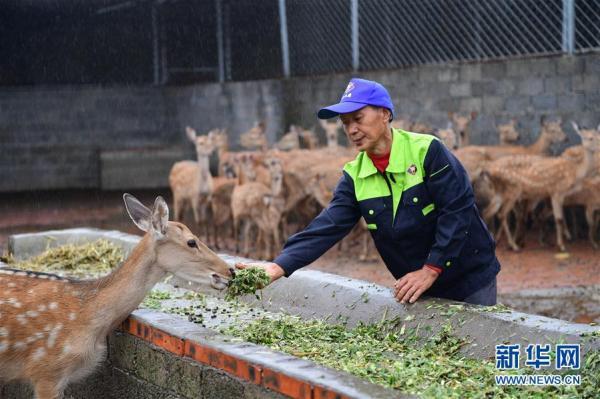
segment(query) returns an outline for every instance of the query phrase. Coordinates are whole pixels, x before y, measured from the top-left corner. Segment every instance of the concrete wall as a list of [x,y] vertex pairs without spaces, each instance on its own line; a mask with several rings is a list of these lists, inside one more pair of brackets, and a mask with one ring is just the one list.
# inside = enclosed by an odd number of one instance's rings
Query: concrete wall
[[[464,112],[476,111],[479,115],[473,124],[472,143],[497,143],[494,125],[516,116],[524,145],[531,143],[539,132],[539,120],[542,115],[561,116],[564,121],[576,120],[583,126],[596,126],[600,121],[600,54],[591,53],[574,57],[560,56],[482,63],[431,66],[374,72],[276,80],[197,85],[184,87],[124,87],[114,88],[74,87],[1,89],[0,97],[0,192],[44,189],[89,188],[119,189],[142,185],[149,188],[166,186],[169,167],[176,158],[194,158],[193,149],[186,140],[183,129],[188,124],[203,132],[215,127],[226,127],[230,133],[232,148],[239,148],[238,137],[258,120],[265,119],[268,124],[267,136],[272,141],[281,136],[290,122],[308,127],[317,125],[315,111],[321,106],[336,102],[351,76],[358,75],[380,81],[389,88],[399,116],[430,123],[435,127],[446,127],[447,111]],[[141,171],[124,176],[110,171],[134,166]],[[578,141],[568,123],[563,125],[573,144]],[[140,154],[140,149],[166,150],[149,156]],[[112,151],[119,151],[119,157],[112,156]],[[146,170],[153,161],[157,161],[153,168]]]

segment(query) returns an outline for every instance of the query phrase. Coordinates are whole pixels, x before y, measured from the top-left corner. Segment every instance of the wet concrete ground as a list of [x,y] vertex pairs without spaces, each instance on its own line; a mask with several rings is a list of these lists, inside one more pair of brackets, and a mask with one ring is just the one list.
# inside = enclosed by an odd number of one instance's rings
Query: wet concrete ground
[[[140,233],[127,216],[122,201],[122,192],[110,192],[83,190],[72,190],[56,192],[38,192],[2,194],[0,198],[0,253],[7,249],[7,239],[10,234],[74,227],[95,227],[105,229],[114,229],[135,234]],[[556,247],[543,247],[537,243],[537,233],[532,233],[525,248],[518,254],[507,249],[505,242],[500,242],[497,251],[502,267],[498,280],[499,293],[512,293],[526,289],[587,286],[600,284],[600,251],[595,250],[584,238],[568,243],[568,254],[559,254]],[[386,286],[391,286],[394,280],[376,254],[373,261],[358,261],[358,242],[347,244],[342,252],[336,246],[309,267],[333,273],[370,281]],[[150,190],[131,192],[146,204],[151,205],[156,195],[163,195],[170,205],[171,201],[169,191]],[[233,254],[233,244],[230,240],[227,250],[218,251]],[[185,223],[192,227],[192,219],[188,218]],[[191,229],[198,233],[198,228]]]

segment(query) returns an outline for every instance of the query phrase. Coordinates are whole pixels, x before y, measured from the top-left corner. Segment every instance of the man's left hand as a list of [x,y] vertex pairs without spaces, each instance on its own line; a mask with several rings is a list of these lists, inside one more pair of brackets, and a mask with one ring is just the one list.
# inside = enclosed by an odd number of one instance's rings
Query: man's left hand
[[408,301],[410,303],[414,303],[420,296],[424,292],[434,283],[438,276],[437,272],[427,267],[423,267],[422,269],[406,274],[394,284],[394,296],[396,300],[404,304]]

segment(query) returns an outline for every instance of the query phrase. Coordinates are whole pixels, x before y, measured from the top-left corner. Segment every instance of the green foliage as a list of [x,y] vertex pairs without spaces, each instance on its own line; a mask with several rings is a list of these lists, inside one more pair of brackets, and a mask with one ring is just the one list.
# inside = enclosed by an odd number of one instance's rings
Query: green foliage
[[255,294],[257,290],[261,289],[270,283],[270,278],[263,268],[248,268],[237,271],[236,272],[227,289],[225,299],[230,300],[245,294]]
[[39,255],[19,262],[10,256],[4,257],[3,260],[12,268],[42,272],[53,273],[63,276],[78,278],[89,278],[108,274],[117,266],[123,262],[124,256],[122,248],[107,240],[102,239],[80,245],[68,244],[48,249]]
[[261,318],[245,325],[230,326],[225,332],[239,338],[299,357],[309,359],[325,366],[345,371],[379,385],[427,398],[556,398],[597,397],[600,380],[600,357],[597,353],[588,355],[585,367],[581,371],[583,384],[579,387],[496,386],[494,376],[498,374],[518,374],[531,373],[529,369],[510,371],[497,371],[493,360],[468,359],[459,352],[466,341],[453,335],[450,325],[444,326],[439,333],[427,339],[418,338],[413,332],[394,332],[390,321],[369,325],[361,324],[349,331],[342,325],[330,325],[318,320],[305,321],[296,317],[288,316],[280,319]]

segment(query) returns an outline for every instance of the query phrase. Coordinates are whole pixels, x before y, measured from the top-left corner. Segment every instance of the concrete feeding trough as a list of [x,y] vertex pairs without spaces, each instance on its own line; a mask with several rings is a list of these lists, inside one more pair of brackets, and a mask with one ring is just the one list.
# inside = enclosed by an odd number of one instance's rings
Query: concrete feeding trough
[[[326,368],[315,363],[250,343],[235,341],[219,331],[228,319],[217,314],[207,320],[205,328],[179,316],[148,309],[137,309],[109,338],[108,358],[96,374],[82,382],[68,388],[66,398],[122,398],[126,397],[153,398],[395,398],[411,397],[399,392],[376,385],[346,373]],[[482,308],[439,299],[425,298],[410,306],[400,305],[393,299],[389,289],[367,282],[311,270],[296,272],[291,278],[279,280],[265,289],[258,299],[252,295],[242,296],[241,301],[256,309],[255,314],[246,316],[248,321],[264,312],[285,312],[306,319],[324,319],[333,323],[344,320],[350,328],[361,322],[376,323],[386,319],[398,318],[405,321],[402,328],[419,329],[425,335],[436,334],[446,323],[452,323],[454,335],[469,339],[470,343],[461,349],[467,357],[485,359],[494,358],[495,346],[506,341],[551,344],[558,342],[581,344],[582,354],[600,348],[600,328],[566,321],[512,311],[495,313]],[[70,243],[78,244],[103,238],[122,246],[127,254],[141,238],[119,232],[92,229],[72,229],[10,236],[9,249],[18,260],[40,253],[48,247]],[[224,303],[221,293],[175,278],[159,284],[159,290],[173,293],[172,305],[185,305],[184,293],[190,289],[207,293],[207,308]],[[12,384],[0,387],[0,397],[27,398],[31,396],[31,390],[25,385]],[[242,258],[221,255],[226,262],[232,264]]]

